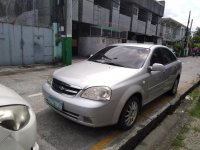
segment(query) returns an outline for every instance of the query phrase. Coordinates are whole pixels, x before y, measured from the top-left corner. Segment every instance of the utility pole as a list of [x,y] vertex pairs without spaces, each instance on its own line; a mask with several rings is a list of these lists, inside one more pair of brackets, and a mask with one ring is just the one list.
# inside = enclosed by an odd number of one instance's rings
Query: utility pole
[[62,48],[63,62],[64,64],[69,65],[72,63],[72,0],[65,0],[64,2],[65,8],[64,6],[65,12],[64,10],[65,14],[65,35],[62,36]]
[[[188,47],[189,41],[189,36],[188,34],[187,43],[187,47],[186,45],[187,49],[186,54],[188,57],[189,51]],[[188,32],[192,33],[191,32],[193,22],[193,18],[191,21],[190,27]]]
[[190,27],[190,31],[191,31],[193,23],[193,19],[192,19]]
[[188,21],[186,29],[185,36],[184,47],[183,56],[186,56],[186,54],[188,50],[187,44],[188,42],[189,28],[190,19],[191,11],[189,13]]

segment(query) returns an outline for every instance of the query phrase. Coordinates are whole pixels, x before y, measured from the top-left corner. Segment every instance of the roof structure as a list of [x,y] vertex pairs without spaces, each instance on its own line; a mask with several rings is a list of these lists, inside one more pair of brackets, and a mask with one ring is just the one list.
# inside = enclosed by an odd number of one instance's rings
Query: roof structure
[[165,19],[165,17],[161,19],[161,23],[167,23],[174,24],[176,26],[182,26],[186,28],[186,26],[179,22],[173,19],[174,18],[166,17]]

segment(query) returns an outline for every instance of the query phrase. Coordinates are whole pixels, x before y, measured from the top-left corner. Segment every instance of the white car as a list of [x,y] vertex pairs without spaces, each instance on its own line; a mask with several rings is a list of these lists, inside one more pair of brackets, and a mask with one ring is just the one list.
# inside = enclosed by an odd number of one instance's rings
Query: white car
[[173,95],[176,94],[181,73],[182,65],[180,61],[176,57],[167,47],[160,45],[140,44],[123,43],[119,44],[115,44],[107,47],[101,50],[92,56],[87,60],[56,70],[53,74],[43,86],[43,93],[46,103],[57,112],[67,118],[84,125],[95,127],[106,126],[116,124],[122,129],[129,129],[133,126],[138,114],[142,107],[156,98],[165,93],[168,92]]
[[14,91],[0,84],[0,150],[39,150],[39,146],[36,142],[36,133],[37,129],[36,122],[36,118],[35,114],[28,103]]

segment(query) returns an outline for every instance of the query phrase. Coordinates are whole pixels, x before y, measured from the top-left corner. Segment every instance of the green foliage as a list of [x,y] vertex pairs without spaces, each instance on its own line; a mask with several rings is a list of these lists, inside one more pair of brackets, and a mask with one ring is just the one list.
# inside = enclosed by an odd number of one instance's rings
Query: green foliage
[[200,36],[200,27],[197,27],[194,35],[196,35]]
[[173,46],[173,48],[176,54],[176,56],[180,56],[181,52],[184,48],[184,46],[182,42],[178,42],[180,43],[175,43]]
[[195,100],[199,98],[200,94],[200,87],[197,88],[190,93],[189,95]]
[[196,106],[192,109],[189,111],[191,116],[195,117],[200,118],[200,88],[195,89],[190,95],[190,96],[194,97],[192,98],[197,101]]
[[200,49],[200,43],[194,43],[194,47],[196,47]]
[[193,38],[193,42],[196,43],[200,43],[200,35],[194,35]]
[[183,144],[184,137],[182,135],[178,135],[175,139],[172,144],[172,146],[177,147],[184,147],[184,142]]
[[200,128],[195,127],[193,129],[195,132],[199,132],[200,134]]
[[192,47],[196,47],[200,48],[200,28],[198,27],[197,27],[195,32],[191,41],[192,41],[192,45],[191,43]]
[[185,135],[189,130],[189,128],[185,126],[181,129],[180,133],[178,133],[178,134],[172,143],[172,146],[177,147],[184,147],[184,143]]
[[191,110],[190,111],[191,116],[195,117],[200,118],[200,101],[198,101],[197,105]]

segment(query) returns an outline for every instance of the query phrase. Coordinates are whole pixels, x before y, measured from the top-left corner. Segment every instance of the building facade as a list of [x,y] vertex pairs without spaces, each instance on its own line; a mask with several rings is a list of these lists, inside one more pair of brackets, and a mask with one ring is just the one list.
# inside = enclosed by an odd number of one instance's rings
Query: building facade
[[89,55],[110,44],[118,42],[137,42],[142,43],[146,42],[157,43],[160,35],[160,26],[159,21],[163,15],[164,11],[165,3],[164,1],[146,0],[73,0],[73,34],[74,46],[73,51],[75,55],[89,56]]
[[[159,23],[164,13],[165,3],[164,1],[150,0],[72,0],[72,27],[73,49],[72,51],[73,55],[89,56],[94,53],[110,44],[121,42],[131,42],[146,43],[144,42],[159,43],[161,27]],[[0,22],[6,22],[18,25],[23,25],[52,28],[53,24],[55,25],[53,30],[57,30],[53,35],[56,42],[53,52],[57,55],[52,57],[59,57],[62,55],[56,53],[56,49],[59,49],[59,41],[57,37],[59,35],[65,34],[65,25],[66,11],[65,4],[66,0],[8,0],[10,1],[0,0]]]
[[160,22],[161,22],[160,35],[162,38],[163,44],[166,45],[170,46],[171,45],[174,43],[181,41],[184,41],[185,38],[186,26],[171,18],[162,18]]

